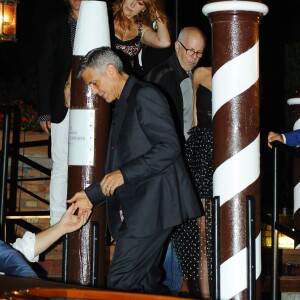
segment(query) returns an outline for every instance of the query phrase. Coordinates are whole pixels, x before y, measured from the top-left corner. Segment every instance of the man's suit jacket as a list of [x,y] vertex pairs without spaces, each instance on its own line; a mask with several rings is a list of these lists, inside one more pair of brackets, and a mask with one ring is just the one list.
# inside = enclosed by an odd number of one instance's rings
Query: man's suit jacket
[[[125,183],[117,189],[114,196],[107,198],[107,216],[112,235],[116,237],[118,228],[121,224],[119,210],[122,209],[126,227],[133,236],[142,237],[178,225],[188,218],[194,218],[203,214],[203,210],[198,201],[182,158],[180,146],[167,101],[159,91],[150,84],[141,82],[130,76],[125,85],[119,100],[117,100],[113,118],[106,162],[106,173],[118,169],[122,171]],[[98,181],[85,190],[89,198],[93,204],[101,202],[104,198],[99,186]]]
[[184,85],[190,80],[186,72],[182,67],[177,57],[175,51],[168,59],[159,65],[153,68],[147,75],[145,79],[149,82],[154,83],[163,93],[169,103],[172,114],[175,124],[182,146],[184,146],[185,142],[184,134],[184,119],[183,115],[184,107],[183,91]]
[[64,86],[68,78],[69,73],[71,69],[72,61],[71,33],[67,15],[66,15],[52,21],[47,24],[45,28],[44,39],[43,46],[42,44],[39,60],[39,83],[38,106],[38,115],[51,115],[51,122],[56,123],[62,122],[67,113],[67,108],[65,107],[64,94]]
[[285,138],[286,140],[286,144],[290,146],[299,146],[300,144],[300,129],[296,130],[290,132],[284,133]]

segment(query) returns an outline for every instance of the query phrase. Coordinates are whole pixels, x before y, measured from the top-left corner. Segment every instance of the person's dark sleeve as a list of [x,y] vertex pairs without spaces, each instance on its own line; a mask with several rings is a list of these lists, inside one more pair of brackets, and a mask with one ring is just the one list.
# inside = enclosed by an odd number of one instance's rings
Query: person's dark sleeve
[[84,190],[93,206],[95,205],[102,204],[106,201],[106,198],[102,192],[100,188],[100,181],[96,181],[96,182],[92,184]]
[[153,146],[143,155],[135,158],[121,166],[120,169],[126,181],[131,184],[153,177],[162,172],[177,160],[181,154],[181,148],[167,101],[162,94],[152,87],[147,87],[139,90],[136,101],[136,108],[139,124],[146,136],[149,142]]
[[51,92],[53,84],[54,77],[55,71],[55,66],[54,39],[54,35],[53,37],[54,31],[50,29],[53,26],[52,23],[48,23],[45,28],[42,45],[39,56],[38,69],[39,82],[38,91],[38,116],[45,115],[51,115],[51,110],[50,106],[51,104]]
[[14,249],[1,240],[0,241],[0,272],[2,272],[9,276],[28,277],[38,277],[37,275],[32,269],[26,261],[19,252]]
[[300,129],[284,133],[285,139],[285,143],[290,146],[299,146],[300,144]]

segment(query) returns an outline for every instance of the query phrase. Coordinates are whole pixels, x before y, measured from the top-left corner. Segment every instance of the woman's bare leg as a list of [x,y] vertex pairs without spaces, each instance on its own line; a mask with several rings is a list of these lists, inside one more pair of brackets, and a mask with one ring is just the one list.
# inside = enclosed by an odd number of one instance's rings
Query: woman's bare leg
[[206,239],[205,216],[202,216],[197,219],[199,229],[200,239],[200,249],[199,270],[199,282],[201,295],[203,299],[209,299],[210,297],[209,283],[208,270],[207,252],[206,247]]

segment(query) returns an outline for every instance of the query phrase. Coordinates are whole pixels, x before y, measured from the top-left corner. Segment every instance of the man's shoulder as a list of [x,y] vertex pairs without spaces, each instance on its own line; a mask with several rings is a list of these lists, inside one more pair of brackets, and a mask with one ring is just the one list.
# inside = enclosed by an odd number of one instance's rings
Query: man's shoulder
[[127,88],[131,90],[134,89],[138,89],[149,86],[153,86],[154,85],[150,82],[144,81],[138,79],[134,76],[130,75],[126,83],[125,87],[127,90]]
[[154,92],[158,92],[159,91],[157,87],[151,82],[137,80],[133,88],[134,91],[134,89],[138,92],[140,91],[141,94],[145,94]]
[[147,91],[152,90],[156,90],[156,88],[151,82],[147,82],[139,80],[133,76],[130,76],[125,86],[124,94],[126,98],[132,99],[135,98],[136,95],[141,92],[141,94],[147,94]]
[[128,92],[124,92],[127,94],[127,101],[132,102],[130,101],[135,101],[138,99],[140,100],[146,98],[159,98],[164,97],[160,90],[156,85],[151,82],[140,81],[134,77],[130,76],[130,81],[128,85]]
[[152,82],[157,83],[166,75],[174,71],[172,64],[170,64],[170,60],[165,60],[167,61],[163,62],[155,67],[147,74],[146,79],[148,82]]

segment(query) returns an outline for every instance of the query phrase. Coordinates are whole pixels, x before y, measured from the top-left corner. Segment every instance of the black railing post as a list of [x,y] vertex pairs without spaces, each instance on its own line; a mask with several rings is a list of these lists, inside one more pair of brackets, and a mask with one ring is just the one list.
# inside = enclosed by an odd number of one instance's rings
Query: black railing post
[[68,248],[68,240],[69,234],[66,234],[63,238],[63,248],[62,265],[62,278],[63,282],[67,283],[67,266]]
[[252,300],[256,299],[256,247],[255,243],[256,239],[255,234],[255,198],[252,196],[246,196],[247,206],[247,251],[248,273],[248,287],[247,291],[248,295],[247,299],[251,299]]
[[213,273],[214,277],[213,284],[213,291],[214,295],[213,299],[220,299],[220,197],[216,195],[213,199],[213,213],[212,217],[213,231],[213,246],[214,250],[213,263]]
[[3,239],[4,237],[4,231],[6,212],[7,185],[8,171],[8,162],[9,150],[10,130],[11,110],[9,106],[3,105],[3,112],[2,142],[1,157],[1,166],[0,170],[1,174],[0,191],[0,223],[1,221],[0,228],[1,232],[0,233],[0,238]]
[[273,181],[274,185],[273,190],[273,207],[272,230],[272,254],[273,258],[272,279],[272,298],[273,300],[277,300],[278,296],[278,229],[277,231],[276,226],[278,219],[278,210],[277,212],[278,200],[278,150],[276,146],[277,145],[273,145]]
[[98,277],[98,271],[99,251],[99,244],[98,240],[99,234],[99,223],[94,221],[92,223],[92,249],[91,274],[91,286],[95,287],[96,285],[97,287]]

